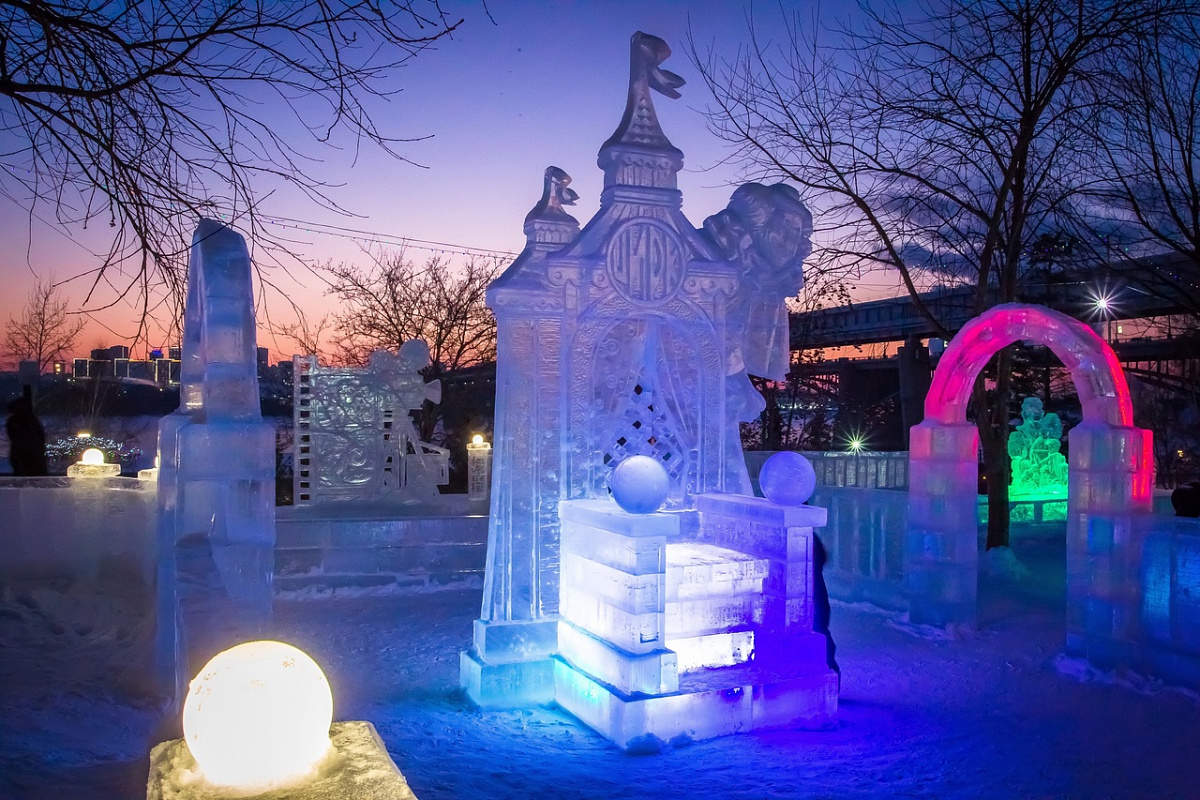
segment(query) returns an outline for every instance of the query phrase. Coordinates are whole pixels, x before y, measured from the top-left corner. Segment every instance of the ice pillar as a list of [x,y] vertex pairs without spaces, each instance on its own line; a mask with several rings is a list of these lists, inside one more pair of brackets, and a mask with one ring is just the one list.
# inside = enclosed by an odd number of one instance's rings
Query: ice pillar
[[256,359],[256,341],[250,258],[243,237],[215,221],[203,219],[194,236],[189,271],[182,351],[180,408],[159,423],[159,477],[160,545],[165,558],[160,570],[176,591],[182,626],[183,663],[179,665],[181,677],[219,651],[250,634],[261,633],[271,618],[274,529],[274,429],[261,418]]

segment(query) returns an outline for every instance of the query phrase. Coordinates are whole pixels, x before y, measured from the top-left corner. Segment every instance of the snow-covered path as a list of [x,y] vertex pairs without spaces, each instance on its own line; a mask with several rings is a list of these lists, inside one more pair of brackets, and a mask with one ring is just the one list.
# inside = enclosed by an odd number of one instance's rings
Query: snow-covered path
[[[555,709],[483,712],[470,707],[457,692],[458,651],[467,644],[480,599],[477,591],[279,602],[279,636],[307,650],[326,670],[335,691],[336,718],[372,720],[419,798],[799,798],[816,797],[1057,798],[1200,797],[1200,698],[1149,683],[1095,675],[1063,657],[1063,545],[1060,539],[1021,541],[1016,550],[1035,578],[1016,585],[988,577],[981,581],[981,632],[958,641],[908,627],[890,616],[865,607],[835,606],[833,624],[844,674],[839,726],[834,731],[753,733],[700,743],[652,756],[626,756]],[[0,685],[0,799],[143,797],[146,741],[156,735],[154,712],[107,702],[96,687],[7,689]]]

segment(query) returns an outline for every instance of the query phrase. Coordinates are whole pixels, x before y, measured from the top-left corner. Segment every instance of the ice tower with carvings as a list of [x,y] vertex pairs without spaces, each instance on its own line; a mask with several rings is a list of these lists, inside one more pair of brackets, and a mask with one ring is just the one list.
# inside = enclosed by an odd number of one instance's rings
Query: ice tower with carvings
[[[805,506],[783,507],[751,496],[737,424],[755,417],[763,406],[747,375],[783,379],[789,361],[785,300],[802,285],[802,262],[810,250],[811,217],[791,187],[748,184],[735,191],[728,206],[697,229],[684,217],[676,179],[684,159],[659,127],[651,92],[677,98],[682,79],[659,66],[670,53],[665,41],[639,32],[632,39],[628,100],[620,125],[598,152],[604,179],[600,211],[583,229],[565,209],[577,198],[563,169],[547,168],[542,197],[525,219],[526,248],[487,293],[498,323],[496,445],[482,617],[475,621],[473,648],[462,655],[462,683],[480,705],[507,706],[556,701],[624,747],[645,739],[698,738],[768,725],[827,721],[836,706],[836,677],[824,665],[824,638],[811,633],[811,540],[813,528],[824,524],[824,510]],[[670,483],[662,511],[628,514],[609,498],[609,480],[615,466],[632,455],[650,456],[664,467]]]

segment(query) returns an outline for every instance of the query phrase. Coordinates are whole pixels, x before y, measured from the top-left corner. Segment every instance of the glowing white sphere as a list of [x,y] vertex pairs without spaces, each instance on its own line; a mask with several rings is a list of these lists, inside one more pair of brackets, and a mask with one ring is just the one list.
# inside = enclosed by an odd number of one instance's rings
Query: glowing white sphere
[[86,465],[103,465],[105,462],[104,454],[100,449],[94,448],[89,448],[84,451],[81,456],[80,463]]
[[765,497],[770,500],[781,505],[803,505],[812,495],[816,486],[816,478],[814,468],[807,458],[798,453],[786,451],[777,453],[766,460],[761,469],[759,477],[759,483]]
[[311,772],[330,751],[329,729],[332,721],[332,697],[329,684],[319,666],[306,654],[290,645],[275,641],[254,641],[230,648],[211,659],[191,683],[183,711],[184,738],[204,777],[213,784],[260,790],[291,784]]
[[629,513],[642,514],[651,513],[658,510],[665,501],[670,490],[670,479],[664,467],[655,459],[648,456],[636,455],[625,459],[615,468],[610,478],[609,485],[614,499],[621,508]]

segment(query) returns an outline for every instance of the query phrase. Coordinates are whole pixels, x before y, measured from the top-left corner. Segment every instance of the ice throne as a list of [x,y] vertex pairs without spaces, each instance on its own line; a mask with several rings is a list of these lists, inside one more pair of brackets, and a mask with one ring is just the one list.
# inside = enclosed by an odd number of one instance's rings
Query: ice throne
[[[824,664],[824,638],[812,634],[811,545],[813,528],[824,524],[824,509],[780,506],[752,497],[738,433],[738,422],[753,419],[763,406],[747,375],[783,379],[789,361],[785,300],[802,285],[801,266],[810,249],[811,217],[791,187],[748,184],[736,189],[727,208],[696,229],[682,213],[676,178],[684,159],[660,129],[651,91],[677,98],[682,79],[659,66],[671,52],[663,40],[639,32],[632,38],[629,92],[623,119],[600,150],[598,164],[605,174],[600,210],[584,229],[563,207],[575,201],[568,174],[554,166],[546,170],[542,198],[525,219],[526,248],[489,290],[488,301],[498,320],[496,446],[483,610],[474,627],[474,648],[462,655],[462,681],[470,697],[482,705],[516,705],[555,701],[623,747],[716,735],[771,725],[824,724],[836,708],[836,677]],[[670,478],[664,510],[646,514],[625,513],[609,498],[608,485],[615,466],[634,454],[655,458]]]

